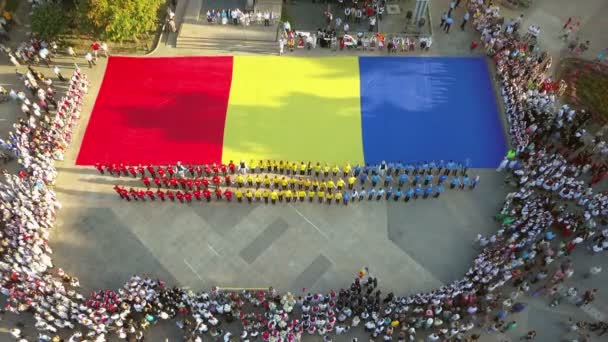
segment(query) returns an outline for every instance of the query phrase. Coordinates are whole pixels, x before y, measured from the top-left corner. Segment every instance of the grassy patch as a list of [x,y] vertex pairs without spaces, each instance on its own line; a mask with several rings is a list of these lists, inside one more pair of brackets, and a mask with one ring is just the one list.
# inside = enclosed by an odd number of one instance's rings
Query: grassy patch
[[589,110],[593,114],[594,120],[602,122],[608,122],[608,67],[598,63],[577,59],[569,59],[562,62],[563,69],[561,73],[561,78],[567,82],[568,86],[565,94],[567,101],[573,104],[577,107]]

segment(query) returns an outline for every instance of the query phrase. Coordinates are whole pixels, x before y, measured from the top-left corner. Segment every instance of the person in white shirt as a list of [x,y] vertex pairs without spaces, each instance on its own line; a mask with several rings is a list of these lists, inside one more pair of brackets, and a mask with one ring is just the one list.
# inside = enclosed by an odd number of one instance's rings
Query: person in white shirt
[[101,50],[103,53],[104,57],[106,57],[106,59],[109,55],[109,50],[108,46],[106,42],[102,42],[100,46]]
[[88,64],[91,69],[94,64],[95,66],[95,62],[93,56],[90,52],[87,52],[86,56],[85,54],[85,59],[88,63]]

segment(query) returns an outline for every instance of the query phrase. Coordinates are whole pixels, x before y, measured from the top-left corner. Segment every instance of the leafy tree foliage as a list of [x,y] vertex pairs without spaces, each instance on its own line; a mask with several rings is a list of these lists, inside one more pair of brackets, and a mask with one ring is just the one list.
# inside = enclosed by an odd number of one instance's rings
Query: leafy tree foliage
[[37,36],[45,40],[51,40],[62,34],[66,26],[66,17],[63,8],[60,3],[53,1],[48,2],[35,7],[33,11],[31,21],[32,32]]

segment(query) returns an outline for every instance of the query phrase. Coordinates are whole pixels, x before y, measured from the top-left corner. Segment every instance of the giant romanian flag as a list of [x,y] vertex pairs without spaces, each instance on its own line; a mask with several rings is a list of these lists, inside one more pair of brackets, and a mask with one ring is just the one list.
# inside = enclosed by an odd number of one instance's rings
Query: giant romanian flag
[[413,162],[428,160],[467,160],[475,167],[496,167],[505,153],[505,139],[486,62],[481,58],[386,57],[335,57],[317,58],[274,56],[223,56],[162,58],[110,57],[103,82],[90,117],[77,160],[78,165],[89,165],[99,162],[134,164],[204,163],[259,159],[345,163],[375,163],[383,160]]

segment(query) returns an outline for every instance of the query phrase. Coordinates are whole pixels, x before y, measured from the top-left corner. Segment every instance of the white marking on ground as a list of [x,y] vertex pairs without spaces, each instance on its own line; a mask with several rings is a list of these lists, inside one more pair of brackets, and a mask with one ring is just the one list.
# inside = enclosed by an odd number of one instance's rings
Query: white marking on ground
[[296,208],[293,205],[289,204],[290,207],[295,210],[296,213],[301,217],[308,223],[312,226],[323,236],[328,240],[329,240],[329,238],[326,233],[325,233],[305,216]]
[[189,262],[185,259],[183,261],[191,271],[195,274],[198,279],[202,281],[203,279],[200,275]]

